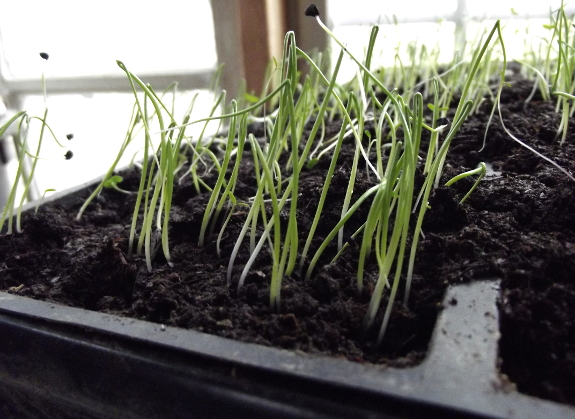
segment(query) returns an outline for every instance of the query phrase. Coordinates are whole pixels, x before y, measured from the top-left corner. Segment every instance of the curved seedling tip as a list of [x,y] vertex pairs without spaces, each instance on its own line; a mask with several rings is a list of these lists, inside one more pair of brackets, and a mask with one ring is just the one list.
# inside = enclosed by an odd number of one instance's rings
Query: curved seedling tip
[[49,54],[44,52],[40,52],[39,54],[42,59],[47,60],[49,59]]
[[68,150],[65,154],[64,156],[66,160],[70,160],[73,156],[73,152],[70,150]]
[[310,4],[305,11],[305,15],[308,16],[315,17],[319,17],[320,15],[319,11],[315,4]]
[[71,133],[66,135],[67,140],[72,140],[74,138],[74,134]]

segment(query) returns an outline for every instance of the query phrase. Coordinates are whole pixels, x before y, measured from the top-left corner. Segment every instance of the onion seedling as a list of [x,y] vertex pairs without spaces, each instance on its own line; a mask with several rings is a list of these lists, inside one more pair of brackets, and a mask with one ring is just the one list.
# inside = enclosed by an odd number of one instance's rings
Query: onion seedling
[[[294,106],[294,90],[292,86],[296,83],[297,65],[295,38],[292,33],[288,33],[284,44],[283,75],[286,88],[281,92],[277,117],[273,126],[269,144],[265,154],[257,142],[252,141],[252,147],[263,170],[257,195],[252,204],[252,208],[263,207],[261,190],[267,190],[270,194],[272,209],[272,218],[266,223],[265,230],[243,270],[238,286],[242,285],[248,270],[273,227],[273,241],[270,241],[273,263],[270,290],[270,305],[279,311],[281,282],[284,275],[290,275],[295,267],[298,250],[299,235],[296,216],[299,190],[299,175],[306,162],[314,139],[322,124],[323,116],[327,109],[335,82],[334,76],[325,94],[317,114],[315,122],[306,141],[301,156],[298,151],[305,124],[315,107],[315,98],[311,95],[312,83],[307,79]],[[282,190],[280,180],[275,183],[272,175],[279,152],[288,145],[279,139],[287,138],[288,134],[291,140],[289,148],[291,152],[288,164],[291,168],[291,176],[286,180],[287,186]],[[290,208],[285,237],[282,244],[279,213],[288,200]],[[257,215],[257,211],[250,211],[245,222],[244,231]],[[228,271],[228,281],[230,277],[233,261],[231,259]],[[241,236],[236,243],[236,249],[242,238]],[[279,147],[283,142],[286,146]],[[265,212],[261,215],[265,217]]]
[[[363,72],[365,79],[369,78],[375,85],[381,89],[393,105],[393,111],[403,129],[404,142],[393,145],[385,176],[378,185],[369,190],[369,194],[375,193],[367,220],[362,227],[363,235],[358,272],[358,285],[360,289],[364,261],[372,249],[372,238],[375,237],[375,251],[379,269],[379,275],[365,319],[366,329],[372,324],[380,304],[384,288],[389,285],[388,276],[394,262],[396,268],[395,275],[385,314],[378,337],[378,343],[383,339],[402,272],[403,257],[406,247],[414,188],[414,178],[418,157],[421,132],[424,126],[435,134],[436,145],[440,126],[438,126],[440,105],[437,92],[439,83],[435,83],[436,93],[433,107],[434,115],[432,128],[423,123],[422,95],[418,93],[414,97],[414,110],[410,110],[400,95],[390,91],[356,58],[347,49],[322,22],[317,7],[311,4],[306,11],[306,15],[314,17],[320,26],[356,63]],[[428,173],[421,193],[423,197],[412,241],[404,299],[406,305],[409,294],[417,243],[430,192],[438,184],[449,145],[473,106],[472,95],[478,91],[472,89],[483,58],[496,31],[503,47],[500,30],[500,24],[498,20],[482,47],[475,52],[463,88],[460,101],[455,112],[454,121],[442,145],[437,150],[434,143],[430,149],[425,169]],[[318,258],[334,235],[336,230],[340,230],[344,223],[340,222],[321,245],[309,266],[306,277],[309,277]],[[393,210],[395,215],[392,231],[388,231],[388,225]]]
[[35,210],[34,212],[36,215],[45,197],[48,192],[55,192],[56,190],[57,189],[50,188],[45,190],[35,207]]
[[121,193],[129,195],[133,193],[133,192],[128,191],[121,188],[117,185],[123,181],[123,177],[118,175],[114,175],[107,179],[103,184],[104,187],[113,189]]
[[[384,300],[383,320],[379,328],[378,343],[383,339],[401,282],[405,280],[404,305],[408,301],[418,243],[430,196],[440,182],[448,149],[468,115],[475,110],[486,93],[488,79],[499,64],[491,46],[496,35],[503,53],[500,89],[494,101],[498,106],[506,61],[499,20],[468,62],[456,54],[450,69],[440,74],[432,61],[437,59],[437,52],[410,43],[408,61],[396,56],[393,80],[402,90],[386,88],[390,78],[371,69],[379,27],[372,28],[365,57],[361,60],[355,57],[322,22],[316,6],[312,5],[306,10],[341,48],[335,68],[329,78],[318,60],[313,60],[296,46],[294,32],[285,34],[283,59],[268,66],[269,79],[260,98],[246,94],[232,101],[228,113],[215,116],[227,97],[222,91],[205,119],[189,120],[195,97],[180,124],[175,118],[175,105],[168,106],[150,86],[144,83],[120,62],[119,66],[127,75],[135,101],[126,137],[115,160],[103,180],[79,211],[78,218],[93,198],[105,187],[128,193],[118,187],[121,177],[113,173],[120,158],[139,130],[143,131],[143,160],[129,238],[129,255],[135,246],[138,254],[144,253],[148,270],[152,269],[153,254],[160,246],[169,264],[169,220],[174,182],[189,175],[197,193],[207,190],[210,195],[204,211],[197,244],[204,247],[215,236],[218,257],[227,226],[239,206],[244,207],[245,220],[229,258],[227,280],[230,285],[239,249],[249,236],[249,257],[242,267],[236,287],[243,285],[253,264],[266,245],[272,261],[269,299],[272,310],[281,310],[281,280],[297,268],[309,280],[322,255],[329,246],[338,249],[333,261],[347,249],[346,235],[360,243],[357,261],[357,289],[361,291],[371,263],[376,265],[377,278],[364,321],[366,330],[372,326]],[[354,157],[339,219],[317,249],[312,248],[344,141],[350,134],[354,141]],[[331,154],[331,158],[310,230],[303,233],[296,217],[300,206],[301,173]],[[257,190],[254,196],[244,201],[235,196],[240,167],[246,158],[251,158]],[[357,76],[344,86],[336,82],[342,60],[346,53],[357,65]],[[447,182],[448,186],[465,177],[477,175],[478,179],[460,203],[465,201],[483,178],[486,168],[482,162],[479,167],[456,176]],[[226,126],[227,135],[203,141],[207,125],[211,120]],[[366,206],[367,216],[353,232],[347,224],[361,206]],[[336,115],[341,116],[342,124],[336,136],[326,135],[325,124]],[[198,172],[203,167],[218,172],[215,184],[208,187]],[[264,122],[264,135],[259,139],[248,133],[248,124],[253,121]],[[202,133],[194,143],[185,133],[186,126],[203,123]],[[307,61],[311,68],[310,75],[300,82],[297,67],[298,58]],[[456,91],[461,97],[450,125],[445,117]],[[25,132],[30,119],[23,112],[10,120],[8,125],[20,123],[21,130]],[[361,170],[365,170],[370,187],[360,193],[356,190]],[[575,99],[572,90],[555,88],[553,93],[567,100]],[[420,148],[423,130],[429,130],[430,142],[426,154]],[[424,179],[420,191],[415,190],[415,178],[420,169]],[[424,96],[417,90],[432,91],[431,103],[424,107]],[[417,83],[416,69],[426,67],[422,82]],[[559,55],[562,65],[570,59],[567,50]],[[302,233],[307,234],[303,249],[298,248]],[[425,122],[423,114],[429,110],[432,122]],[[210,150],[209,145],[217,145],[223,153]],[[243,152],[247,140],[252,155]],[[42,121],[42,134],[46,126],[46,112]],[[563,40],[570,34],[562,29]],[[182,173],[187,161],[190,169]],[[0,226],[7,217],[5,209]],[[361,143],[366,136],[367,146]]]
[[[347,130],[347,121],[344,120],[340,129],[338,137],[327,174],[324,183],[313,221],[301,254],[299,267],[300,273],[303,268],[304,263],[310,246],[315,234],[319,221],[321,217],[331,181],[335,171],[336,165],[344,138]],[[335,73],[337,74],[343,56],[343,52],[342,50],[337,60]],[[351,110],[351,100],[348,106],[348,115]],[[331,82],[335,82],[335,77],[333,77]]]
[[[205,238],[208,224],[212,219],[212,226],[210,232],[212,232],[216,221],[228,197],[232,197],[236,182],[241,161],[243,147],[247,134],[247,118],[243,114],[239,127],[239,131],[237,131],[238,125],[237,116],[231,117],[228,132],[228,138],[225,150],[225,154],[219,171],[219,175],[215,185],[211,192],[210,198],[205,210],[201,226],[199,238],[199,246],[204,246]],[[237,137],[238,141],[238,147],[236,151],[236,162],[230,180],[226,181],[227,170],[234,150],[234,141]],[[232,113],[237,113],[237,103],[232,100]],[[221,197],[219,196],[221,188],[225,186],[225,191]]]
[[475,175],[479,175],[478,178],[474,184],[466,194],[460,201],[459,204],[463,204],[475,189],[485,175],[487,170],[485,162],[481,162],[476,169],[471,170],[460,174],[454,177],[444,184],[446,186],[450,186],[454,183],[460,180],[469,176]]
[[[172,114],[150,86],[145,84],[136,76],[128,70],[122,62],[118,60],[117,65],[127,74],[135,99],[137,111],[144,126],[145,144],[141,179],[135,207],[130,235],[129,252],[131,252],[135,233],[136,222],[143,196],[144,202],[142,228],[137,247],[138,255],[144,250],[148,271],[152,269],[151,262],[155,236],[152,227],[156,218],[156,230],[161,232],[161,245],[166,261],[170,264],[169,240],[168,236],[174,177],[178,164],[180,151],[186,128],[179,128],[178,133],[174,136],[177,125]],[[148,168],[150,161],[150,149],[152,145],[150,123],[152,115],[157,118],[160,129],[160,145],[152,160],[155,164]],[[136,85],[143,91],[144,99],[143,103],[139,100]],[[165,112],[170,120],[169,128],[165,126],[163,114]],[[148,103],[152,104],[153,112],[150,116],[148,111]]]
[[[63,147],[50,127],[47,123],[48,110],[45,74],[44,69],[41,74],[41,80],[44,103],[44,112],[42,117],[30,116],[24,111],[19,112],[7,121],[0,129],[0,138],[13,125],[17,125],[16,133],[17,132],[15,144],[18,157],[18,165],[14,182],[12,187],[4,209],[0,218],[0,231],[2,230],[5,222],[8,221],[7,234],[13,234],[13,223],[14,213],[16,210],[16,231],[21,232],[21,222],[22,208],[26,199],[29,199],[29,192],[34,180],[35,171],[40,158],[43,142],[47,130],[59,146]],[[28,136],[30,125],[33,120],[38,120],[41,124],[38,141],[35,152],[31,153],[28,149]],[[16,194],[22,181],[23,187],[23,191],[19,203],[16,204]],[[64,158],[68,160],[74,155],[70,150],[64,154]],[[42,51],[39,56],[46,61],[49,59],[49,55]],[[27,157],[31,158],[31,165],[27,171]]]
[[[25,111],[21,111],[8,120],[0,129],[0,138],[11,126],[19,121],[18,128],[19,145],[21,150],[18,154],[19,160],[15,180],[0,219],[0,231],[2,231],[5,222],[8,221],[7,234],[13,234],[13,218],[16,207],[16,193],[20,182],[24,176],[25,158],[26,154],[25,152],[27,145],[27,130],[26,126],[28,117]],[[25,181],[31,181],[31,177],[28,177]]]
[[555,32],[557,39],[558,52],[557,65],[551,90],[552,94],[557,96],[557,102],[556,109],[561,115],[561,119],[560,124],[557,130],[557,137],[561,137],[560,144],[561,146],[567,137],[569,120],[575,110],[575,104],[572,92],[575,92],[575,55],[573,51],[575,47],[575,36],[571,33],[573,32],[572,23],[567,17],[562,3],[557,13],[557,17],[555,21]]

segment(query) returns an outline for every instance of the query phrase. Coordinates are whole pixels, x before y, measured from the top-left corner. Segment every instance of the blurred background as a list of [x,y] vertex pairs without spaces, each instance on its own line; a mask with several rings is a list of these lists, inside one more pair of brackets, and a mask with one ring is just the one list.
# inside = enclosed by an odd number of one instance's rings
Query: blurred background
[[[209,87],[219,65],[223,65],[220,84],[228,93],[227,101],[244,91],[260,94],[264,81],[266,65],[272,57],[280,57],[285,31],[294,29],[298,46],[306,51],[318,50],[330,52],[335,47],[312,19],[303,15],[309,1],[289,0],[170,0],[156,1],[106,0],[90,3],[65,0],[24,0],[16,2],[4,2],[0,16],[0,126],[19,110],[26,110],[30,115],[42,117],[45,106],[41,80],[44,73],[47,89],[48,123],[63,146],[48,138],[45,142],[36,174],[36,184],[29,194],[30,199],[38,198],[48,189],[61,190],[90,180],[104,173],[114,160],[127,130],[134,101],[127,78],[115,61],[120,60],[133,72],[160,92],[174,82],[178,83],[176,103],[183,103],[182,114],[195,94],[199,92],[192,116],[205,117],[213,103],[214,93]],[[321,12],[322,19],[352,51],[362,55],[368,41],[371,25],[380,23],[381,29],[376,48],[375,65],[394,65],[397,56],[407,57],[413,45],[422,45],[439,51],[440,60],[451,61],[455,51],[465,48],[467,41],[475,40],[498,19],[502,19],[507,52],[512,57],[520,57],[550,35],[545,27],[553,10],[561,6],[561,1],[457,0],[384,2],[377,0],[323,0],[315,2]],[[0,209],[4,207],[5,198],[12,185],[17,162],[12,144],[14,140],[9,130],[0,141]],[[355,75],[354,65],[345,62],[340,77],[349,79]],[[35,150],[33,129],[39,129],[39,123],[30,127],[30,150]],[[135,144],[121,164],[127,164],[139,147]],[[68,161],[63,156],[70,148],[75,156]],[[567,15],[573,15],[575,8],[566,3]],[[40,58],[39,52],[47,52],[50,58],[46,61]],[[66,134],[73,134],[73,140],[66,140]]]

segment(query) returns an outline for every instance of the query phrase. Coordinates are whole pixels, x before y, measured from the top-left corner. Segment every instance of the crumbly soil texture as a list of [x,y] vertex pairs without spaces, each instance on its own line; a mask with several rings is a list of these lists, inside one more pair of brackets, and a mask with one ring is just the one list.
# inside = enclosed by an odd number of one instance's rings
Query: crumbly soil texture
[[[502,278],[501,307],[500,369],[523,392],[575,406],[575,183],[558,169],[508,137],[496,115],[482,144],[492,104],[487,100],[470,116],[452,143],[441,183],[486,161],[493,170],[463,205],[458,204],[476,178],[463,179],[450,187],[440,186],[431,197],[420,243],[408,309],[398,302],[404,299],[400,290],[383,344],[376,348],[377,327],[365,333],[362,324],[377,275],[377,263],[373,257],[368,263],[362,292],[357,292],[356,275],[359,246],[357,238],[335,263],[329,263],[337,251],[334,246],[327,249],[310,281],[296,272],[282,281],[280,312],[270,310],[269,289],[272,256],[265,246],[238,291],[238,279],[249,256],[249,238],[241,245],[230,283],[225,279],[229,258],[246,216],[246,206],[237,206],[218,242],[221,219],[202,248],[197,244],[209,192],[198,193],[188,176],[176,184],[169,232],[171,265],[157,244],[150,273],[143,257],[128,253],[128,240],[135,197],[106,188],[79,221],[75,217],[89,190],[65,202],[47,204],[23,215],[23,233],[0,236],[0,289],[24,296],[190,329],[234,339],[310,353],[326,354],[359,362],[382,363],[396,366],[413,365],[424,358],[447,285],[480,279]],[[553,104],[535,96],[526,104],[533,83],[519,78],[502,92],[502,110],[505,126],[518,138],[575,174],[575,124],[562,146],[555,135],[561,119]],[[339,218],[352,164],[354,141],[349,137],[344,144],[312,249],[312,254]],[[302,249],[314,216],[329,163],[328,159],[302,172],[297,217]],[[239,202],[247,202],[257,189],[251,164],[242,166],[235,195]],[[354,191],[354,200],[376,182],[362,163]],[[344,229],[346,241],[361,224],[369,205],[368,201]],[[140,175],[136,169],[123,173],[122,189],[137,190]],[[340,121],[327,126],[326,137],[338,133]],[[216,176],[208,173],[203,180],[213,186]],[[256,135],[262,135],[262,127],[250,127]],[[287,211],[281,222],[287,225]],[[381,309],[375,324],[383,318]]]

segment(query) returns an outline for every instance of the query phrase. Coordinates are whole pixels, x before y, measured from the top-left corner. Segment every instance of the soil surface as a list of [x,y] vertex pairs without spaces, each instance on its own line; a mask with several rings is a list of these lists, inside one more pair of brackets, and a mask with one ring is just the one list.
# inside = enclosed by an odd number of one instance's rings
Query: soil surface
[[[336,250],[330,247],[320,262],[322,266],[308,282],[296,274],[283,279],[281,313],[272,312],[269,303],[270,254],[263,250],[239,292],[236,285],[242,268],[248,257],[246,243],[237,259],[231,286],[226,283],[226,270],[230,254],[246,214],[241,209],[234,212],[223,236],[218,257],[215,236],[203,247],[198,246],[199,229],[209,194],[197,194],[188,177],[176,186],[171,219],[170,238],[173,267],[167,264],[160,249],[154,257],[152,272],[148,272],[142,256],[128,256],[128,241],[134,196],[106,189],[78,222],[74,217],[88,192],[75,199],[70,211],[59,203],[42,206],[37,214],[24,214],[24,233],[0,237],[0,288],[16,294],[191,329],[235,339],[313,353],[327,354],[360,362],[412,365],[424,358],[446,286],[477,279],[502,278],[500,369],[524,393],[575,405],[575,184],[556,168],[509,138],[496,117],[488,131],[486,146],[480,151],[491,105],[487,100],[465,124],[452,143],[442,183],[463,171],[473,169],[481,162],[491,163],[494,173],[484,179],[464,205],[457,204],[476,180],[467,178],[449,187],[439,187],[430,200],[408,308],[397,303],[382,348],[374,345],[376,330],[363,334],[362,324],[377,273],[375,260],[370,261],[362,294],[355,287],[358,247],[354,242],[335,264],[328,265]],[[555,135],[560,120],[553,103],[543,101],[537,94],[526,104],[533,83],[517,78],[502,94],[502,110],[505,124],[513,134],[575,174],[575,126],[571,126],[566,142],[561,147]],[[353,157],[353,140],[347,138],[328,196],[328,203],[317,233],[320,238],[333,227],[339,216]],[[301,237],[305,240],[322,188],[329,160],[303,172],[298,217]],[[244,202],[256,192],[251,165],[243,166],[235,196]],[[375,183],[362,169],[354,191],[355,198]],[[123,189],[136,190],[139,179],[137,169],[124,174]],[[362,223],[357,215],[346,229],[348,236]],[[328,136],[338,132],[339,123],[328,126]],[[204,176],[207,184],[215,183],[214,174]]]

